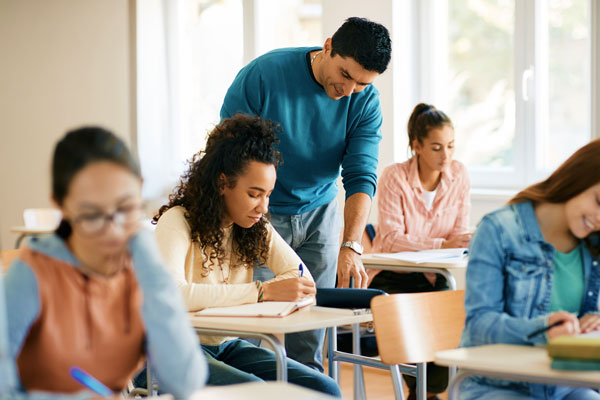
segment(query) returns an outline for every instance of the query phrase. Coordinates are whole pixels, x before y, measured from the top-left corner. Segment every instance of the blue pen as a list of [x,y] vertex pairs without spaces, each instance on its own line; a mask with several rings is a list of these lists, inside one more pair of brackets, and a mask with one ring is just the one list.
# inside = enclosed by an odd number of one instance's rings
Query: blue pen
[[107,387],[95,378],[89,374],[79,368],[75,367],[71,367],[69,372],[72,378],[87,388],[103,397],[110,397],[114,396],[114,392]]
[[304,267],[302,263],[299,264],[300,277],[304,276],[303,275],[303,273]]

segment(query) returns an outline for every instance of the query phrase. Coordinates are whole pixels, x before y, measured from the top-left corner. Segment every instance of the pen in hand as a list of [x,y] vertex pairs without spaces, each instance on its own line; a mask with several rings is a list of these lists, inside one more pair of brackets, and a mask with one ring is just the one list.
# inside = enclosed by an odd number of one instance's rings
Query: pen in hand
[[537,330],[533,332],[527,336],[527,339],[531,339],[541,334],[546,332],[551,329],[564,323],[565,321],[563,320],[559,320],[543,328]]
[[302,263],[299,264],[300,277],[304,276],[303,275],[303,273],[304,267]]
[[90,390],[99,395],[103,397],[110,397],[114,396],[114,392],[107,387],[95,378],[89,374],[77,367],[71,367],[69,371],[72,378]]

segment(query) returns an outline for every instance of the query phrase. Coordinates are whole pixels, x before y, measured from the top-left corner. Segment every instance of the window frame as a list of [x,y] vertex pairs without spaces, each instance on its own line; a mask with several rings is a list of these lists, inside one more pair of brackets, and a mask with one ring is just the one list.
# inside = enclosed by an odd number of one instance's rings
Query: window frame
[[[533,1],[515,1],[515,23],[513,57],[513,67],[515,111],[514,165],[507,167],[476,167],[467,165],[473,187],[479,189],[501,189],[514,190],[543,179],[552,171],[541,167],[544,148],[541,144],[546,137],[547,117],[547,97],[548,87],[541,82],[547,82],[548,61],[548,43],[544,0]],[[416,3],[418,18],[414,34],[419,44],[415,49],[420,71],[417,90],[418,98],[445,109],[448,103],[442,90],[446,82],[445,78],[448,70],[447,51],[448,0],[423,0]],[[600,4],[592,0],[587,0],[589,9],[589,56],[590,86],[588,96],[590,139],[600,136],[600,104],[600,64],[600,25]]]

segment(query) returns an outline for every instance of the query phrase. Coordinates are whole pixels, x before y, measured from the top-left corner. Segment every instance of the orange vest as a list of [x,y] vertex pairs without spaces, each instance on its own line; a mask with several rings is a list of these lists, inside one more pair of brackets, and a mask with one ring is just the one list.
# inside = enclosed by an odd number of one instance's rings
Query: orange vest
[[17,364],[21,382],[27,391],[38,390],[52,392],[72,393],[82,390],[83,386],[69,376],[69,368],[76,366],[89,373],[114,391],[122,391],[133,374],[140,369],[145,358],[145,331],[141,315],[142,295],[132,268],[124,268],[113,276],[106,278],[85,275],[72,265],[36,251],[25,248],[20,258],[31,268],[37,279],[40,312],[37,319],[32,325],[17,359]]

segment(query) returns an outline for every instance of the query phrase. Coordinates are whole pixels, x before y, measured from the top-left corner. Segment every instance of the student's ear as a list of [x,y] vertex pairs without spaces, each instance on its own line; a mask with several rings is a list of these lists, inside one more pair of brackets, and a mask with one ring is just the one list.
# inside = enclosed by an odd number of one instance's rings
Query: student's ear
[[414,153],[418,153],[421,149],[422,146],[421,145],[418,139],[414,139],[411,146]]

